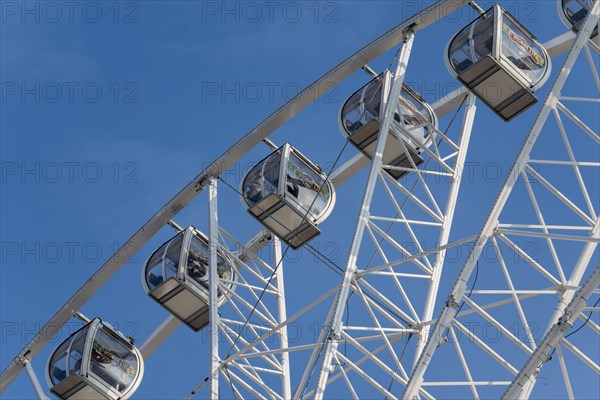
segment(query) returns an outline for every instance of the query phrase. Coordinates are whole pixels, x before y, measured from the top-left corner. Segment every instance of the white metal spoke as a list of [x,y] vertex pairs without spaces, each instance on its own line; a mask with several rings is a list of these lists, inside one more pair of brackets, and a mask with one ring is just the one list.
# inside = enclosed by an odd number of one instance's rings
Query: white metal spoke
[[267,398],[257,391],[250,385],[245,382],[245,380],[238,376],[232,371],[228,371],[228,375],[229,375],[238,383],[252,394],[255,398],[260,399],[264,399],[266,400]]
[[[386,345],[384,344],[380,346],[380,347],[370,351],[368,355],[363,356],[362,358],[355,362],[355,366],[359,366],[370,360],[372,356],[376,356],[378,354],[382,351],[386,349]],[[330,377],[327,383],[331,384],[341,378],[341,373],[338,372],[333,376]],[[398,335],[389,339],[394,343],[406,336],[403,334],[402,335]],[[303,398],[311,398],[314,394],[314,390],[307,392]],[[346,373],[352,369],[348,366],[347,365],[344,369]],[[434,399],[429,396],[428,399]]]
[[523,342],[512,333],[495,319],[488,313],[480,307],[472,300],[468,297],[465,297],[464,300],[466,304],[467,304],[475,310],[482,316],[486,319],[494,326],[495,326],[506,336],[514,343],[524,351],[529,354],[533,351],[526,346]]
[[[383,238],[390,244],[404,255],[409,257],[414,256],[410,252],[398,243],[378,226],[375,224],[368,224],[368,226],[374,230]],[[431,269],[416,259],[412,262],[426,273],[431,274]],[[391,267],[390,262],[388,261],[384,261],[385,269]],[[427,262],[427,257],[418,257],[421,258]]]
[[596,142],[600,144],[600,136],[596,133],[583,122],[565,106],[559,102],[557,104],[557,108],[561,111],[568,117]]
[[502,366],[514,375],[519,371],[506,360],[495,351],[487,344],[481,339],[474,334],[466,327],[462,324],[456,320],[452,324],[483,350],[487,353],[493,358]]
[[575,346],[565,338],[561,339],[561,343],[576,356],[582,361],[586,364],[592,369],[593,369],[596,374],[600,374],[600,365],[599,365],[587,355],[582,351]]
[[450,327],[449,330],[457,353],[466,376],[470,385],[473,396],[474,399],[479,400],[479,395],[476,386],[474,382],[469,368],[463,353],[462,349],[455,332],[453,327]]
[[374,313],[368,301],[360,289],[360,287],[357,287],[357,292],[360,296],[363,301],[363,303],[376,327],[378,328],[381,338],[385,344],[389,353],[393,359],[396,364],[396,368],[400,370],[405,378],[406,380],[408,377],[402,365],[400,360],[393,349],[389,340],[385,334],[382,327]]
[[415,325],[415,321],[412,320],[408,314],[407,314],[394,303],[383,294],[374,287],[374,286],[362,279],[360,282],[360,284],[380,302],[381,306],[374,303],[374,299],[369,297],[368,301],[379,307],[385,306],[406,320],[411,324]]
[[[545,235],[549,235],[549,230],[545,227],[546,223],[542,213],[530,182],[526,178],[526,174],[522,171],[523,180],[526,187],[529,195],[537,216],[539,223],[544,227],[542,230]],[[547,242],[552,258],[560,276],[561,282],[566,282],[566,278],[561,264],[551,237],[547,237]],[[505,229],[503,232],[505,236],[507,233]]]
[[513,242],[505,235],[499,232],[498,237],[510,247],[517,255],[521,257],[529,264],[539,272],[553,284],[558,286],[562,283],[558,280],[549,272],[542,266],[532,258],[532,257]]
[[569,398],[569,400],[574,400],[575,398],[569,376],[565,360],[562,353],[561,346],[559,345],[556,349],[561,371],[566,388]]
[[588,46],[585,46],[584,48],[591,72],[592,72],[597,89],[600,91],[600,78],[597,69],[590,51]]
[[[342,376],[346,385],[349,390],[351,394],[353,399],[358,400],[359,400],[359,396],[357,395],[356,391],[346,373],[345,369],[340,369],[340,373]],[[336,363],[341,365],[341,363],[338,358],[336,353],[334,356]]]
[[418,206],[435,220],[439,222],[443,222],[443,217],[441,214],[441,212],[437,213],[432,210],[421,200],[409,190],[407,189],[401,184],[395,180],[390,180],[390,183],[398,189],[409,199]]
[[590,225],[593,225],[594,223],[593,219],[591,218],[580,209],[570,200],[557,189],[548,181],[545,179],[536,171],[527,164],[524,169],[543,185],[557,198],[561,201],[582,219]]
[[[467,237],[467,238],[444,245],[437,248],[425,251],[422,253],[417,254],[406,257],[398,261],[387,263],[370,268],[367,270],[358,271],[357,275],[358,277],[365,275],[378,272],[389,268],[412,262],[430,254],[434,254],[440,251],[446,250],[450,248],[462,245],[473,241],[475,237]],[[432,271],[425,271],[430,274]]]
[[[220,328],[223,334],[223,335],[232,346],[237,349],[238,347],[236,342],[235,339],[236,334],[232,330],[227,327],[221,324]],[[231,362],[233,363],[227,364],[223,363],[221,368],[223,368],[230,364],[232,365],[236,364],[239,365],[239,363],[235,363]],[[261,379],[255,371],[252,372],[255,374],[255,378]],[[242,360],[242,362],[245,362],[249,364],[247,360]],[[243,340],[241,340],[241,343],[243,343]]]
[[[235,332],[232,328],[224,324],[223,323],[220,327],[222,331],[225,335],[230,344],[235,350],[239,350],[238,343],[242,345],[246,346],[251,343],[245,339],[241,336],[238,338],[239,333]],[[261,357],[263,361],[275,368],[281,369],[281,365],[275,358],[268,354],[265,356]],[[257,348],[251,349],[252,353],[256,355],[260,352]],[[263,345],[263,353],[267,353],[268,348]],[[222,362],[223,365],[233,364],[232,360],[227,362],[228,363]],[[239,358],[245,362],[247,360]],[[237,343],[235,342],[237,337]]]
[[[257,338],[256,343],[263,342],[274,334],[280,332],[283,327],[287,326],[293,322],[309,310],[313,308],[319,304],[331,295],[336,289],[331,289],[323,295],[304,308],[276,326],[270,331]],[[233,359],[239,355],[244,353],[249,350],[252,349],[252,345],[248,345],[242,349],[222,361],[226,363]]]
[[580,171],[579,167],[576,163],[576,159],[573,152],[572,147],[569,140],[565,129],[561,119],[560,115],[557,110],[554,110],[554,114],[564,143],[570,159],[572,163],[574,172],[576,175],[578,183],[583,194],[591,217],[594,219],[596,218],[596,212],[589,196],[589,194]]
[[583,237],[579,236],[544,233],[533,232],[531,231],[515,230],[499,229],[496,234],[506,237],[506,235],[519,236],[537,238],[542,238],[550,240],[553,239],[557,240],[570,241],[589,242],[594,243],[598,243],[600,240],[596,238]]
[[347,358],[342,354],[338,352],[337,357],[343,362],[349,365],[355,373],[356,373],[374,387],[382,394],[391,399],[398,399],[379,383],[357,365]]
[[[385,372],[393,379],[398,382],[404,385],[408,377],[401,364],[398,362],[396,369],[397,370],[393,370],[376,356],[349,335],[343,332],[342,337],[346,340],[353,346],[357,349],[366,357]],[[384,343],[385,347],[389,349],[390,343]],[[398,368],[402,374],[402,376],[397,374]]]
[[509,287],[522,324],[526,332],[531,348],[535,350],[536,346],[535,341],[531,332],[520,301],[509,273],[505,262],[495,237],[492,237],[491,240],[497,255],[499,264],[501,267],[506,280]]
[[[546,334],[536,350],[530,357],[515,378],[504,394],[502,399],[509,399],[516,398],[523,389],[533,385],[536,382],[533,380],[534,372],[541,368],[548,359],[549,354],[562,342],[566,347],[573,351],[578,350],[565,339],[564,335],[571,327],[573,322],[581,312],[593,291],[600,283],[600,266],[597,266],[591,276],[573,299],[569,303],[565,309],[563,315],[555,322],[550,330]],[[596,373],[600,373],[600,369],[585,355],[581,354],[581,358],[596,366]]]
[[[235,394],[234,395],[241,400],[243,400],[244,396],[239,392],[234,383],[232,379],[230,379],[229,372],[229,371],[220,370],[221,376],[225,379],[232,389]],[[184,399],[187,400],[191,399],[191,396],[189,396]],[[248,386],[248,385],[244,383],[244,386]],[[257,398],[261,398],[259,397],[257,396]]]
[[[499,221],[503,209],[522,171],[526,170],[532,176],[541,178],[540,174],[530,168],[527,164],[530,158],[530,154],[550,114],[554,108],[558,107],[586,133],[597,142],[597,136],[586,126],[559,103],[558,98],[572,68],[594,27],[598,20],[600,5],[596,3],[575,41],[547,97],[537,118],[532,127],[500,193],[458,278],[449,295],[447,304],[442,310],[422,353],[414,368],[403,395],[404,398],[412,398],[423,384],[425,373],[443,336],[443,332],[452,324],[457,324],[455,319],[459,306],[467,291],[467,283],[486,244],[489,237],[493,235]],[[555,188],[542,178],[537,180],[592,227],[596,222],[580,210]],[[512,249],[555,285],[560,286],[560,282],[515,245]],[[579,270],[584,269],[585,261],[581,260]],[[499,235],[505,241],[509,240],[503,235]]]
[[[409,234],[412,240],[417,246],[418,252],[423,252],[423,249],[414,232],[411,226],[412,223],[426,225],[430,224],[433,226],[440,226],[438,222],[434,223],[426,221],[422,221],[408,220],[405,215],[397,201],[393,195],[385,179],[381,179],[382,184],[389,196],[391,198],[397,213],[400,218],[396,222],[402,222]],[[429,269],[433,267],[426,256],[423,259]],[[391,240],[386,232],[385,236],[389,241]],[[383,236],[382,231],[378,228],[378,232]],[[397,243],[394,240],[393,243]]]

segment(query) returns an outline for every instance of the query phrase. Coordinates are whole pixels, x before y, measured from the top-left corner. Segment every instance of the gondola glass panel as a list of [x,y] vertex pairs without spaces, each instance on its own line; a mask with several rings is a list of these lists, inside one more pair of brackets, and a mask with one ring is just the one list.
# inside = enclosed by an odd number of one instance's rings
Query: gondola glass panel
[[107,323],[98,318],[96,318],[68,338],[54,351],[49,360],[47,368],[47,380],[53,393],[62,399],[125,399],[132,395],[139,385],[143,375],[143,361],[139,350],[132,344],[131,340]]
[[497,5],[487,11],[454,36],[447,45],[445,61],[449,72],[469,89],[504,120],[508,121],[538,101],[533,93],[547,81],[550,73],[550,59],[547,52],[531,33],[506,11]]
[[[198,331],[209,323],[208,303],[209,299],[208,283],[209,273],[209,258],[210,254],[207,237],[190,225],[185,231],[180,233],[164,244],[150,256],[144,268],[142,280],[146,291],[150,296],[193,330]],[[217,267],[219,278],[231,290],[236,276],[234,264],[224,253],[220,247],[217,251]],[[218,305],[223,304],[227,299],[220,288],[218,294]]]
[[335,194],[333,186],[320,169],[289,144],[285,144],[260,162],[247,173],[242,182],[241,192],[242,202],[246,209],[266,227],[293,248],[298,248],[321,233],[316,225],[324,220],[331,212],[335,203]]
[[[433,128],[437,129],[438,123],[436,115],[428,104],[415,92],[406,85],[403,85],[391,129],[402,139],[400,140],[393,134],[388,135],[383,155],[383,164],[387,166],[404,168],[403,170],[391,168],[385,168],[394,178],[398,179],[413,168],[409,155],[416,167],[424,161],[419,155],[431,142]],[[372,80],[348,98],[340,110],[339,123],[341,131],[351,143],[370,159],[375,152],[379,129],[384,117],[381,108],[381,100],[383,91],[389,90],[390,73],[387,71]]]
[[[579,32],[586,18],[593,7],[595,0],[558,0],[558,12],[561,19],[567,28],[571,29],[575,32]],[[599,40],[598,33],[598,26],[596,26],[591,34],[591,38],[598,44]]]

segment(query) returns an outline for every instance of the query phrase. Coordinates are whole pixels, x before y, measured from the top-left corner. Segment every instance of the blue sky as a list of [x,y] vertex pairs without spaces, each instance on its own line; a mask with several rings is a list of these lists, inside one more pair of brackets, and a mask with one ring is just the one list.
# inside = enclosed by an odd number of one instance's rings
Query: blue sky
[[[208,2],[192,1],[82,2],[68,6],[60,2],[2,2],[0,34],[2,192],[0,196],[2,256],[0,306],[2,329],[0,364],[3,369],[30,338],[113,251],[210,162],[302,88],[362,46],[430,2],[396,2],[392,1],[274,2],[271,8],[263,2]],[[462,185],[452,238],[458,239],[478,232],[536,114],[539,104],[511,122],[505,124],[480,102],[467,160],[473,173]],[[140,282],[140,267],[153,249],[173,234],[167,226],[134,256],[82,310],[88,317],[99,315],[141,341],[168,315],[145,295]],[[342,102],[369,78],[360,70],[270,136],[276,144],[291,143],[314,161],[324,165],[333,162],[345,143],[335,121]],[[181,327],[146,365],[146,378],[134,398],[181,398],[206,375],[208,339]],[[416,36],[406,80],[430,102],[459,86],[445,69],[441,53],[449,38],[475,16],[473,10],[464,9]],[[337,206],[314,245],[344,266],[364,184],[365,171],[337,191]],[[290,252],[285,266],[290,314],[340,281],[307,251]],[[553,1],[500,1],[543,42],[564,32]],[[236,193],[221,184],[220,222],[244,242],[261,228],[243,210]],[[207,229],[205,193],[176,217],[177,223]],[[254,149],[223,178],[237,187],[244,169],[270,152],[262,144]],[[33,394],[23,373],[5,393],[7,399],[30,399]],[[462,263],[458,261],[450,266],[439,297],[444,297]],[[32,362],[40,377],[53,345],[49,346]],[[381,72],[391,61],[395,48],[368,65]],[[587,87],[588,77],[583,72],[572,80],[573,87]],[[322,319],[319,313],[302,327],[304,336]],[[580,397],[597,395],[599,387],[592,385]],[[347,146],[341,161],[349,159],[357,151]],[[591,122],[598,126],[597,109],[590,108]],[[554,76],[564,57],[553,60]],[[553,77],[537,96],[543,99]],[[590,159],[597,161],[598,154],[588,148]],[[598,199],[598,186],[592,189],[592,198]],[[449,116],[441,120],[441,128],[448,124]],[[541,151],[554,149],[550,141]]]

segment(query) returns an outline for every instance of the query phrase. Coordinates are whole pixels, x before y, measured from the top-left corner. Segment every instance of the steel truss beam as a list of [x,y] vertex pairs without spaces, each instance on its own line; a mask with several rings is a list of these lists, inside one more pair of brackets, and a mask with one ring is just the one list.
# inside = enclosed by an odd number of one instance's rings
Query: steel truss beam
[[[562,316],[558,319],[547,333],[544,338],[511,383],[502,397],[502,399],[515,399],[534,381],[539,370],[549,359],[553,351],[558,348],[560,353],[559,345],[561,341],[572,326],[574,322],[583,311],[586,304],[596,288],[600,283],[600,266],[597,266],[594,272],[585,284],[577,293],[564,310]],[[575,397],[570,389],[570,398]],[[562,357],[559,352],[560,360]]]
[[[219,374],[241,398],[240,389],[246,390],[258,397],[289,398],[290,384],[287,333],[287,326],[274,329],[286,320],[285,298],[283,282],[283,270],[280,243],[275,237],[272,242],[273,260],[271,264],[259,258],[254,252],[262,247],[266,233],[261,233],[239,251],[237,255],[244,255],[243,259],[238,258],[235,253],[225,250],[225,255],[237,265],[238,281],[233,283],[231,289],[219,281],[219,289],[227,298],[227,302],[218,309],[223,316],[218,316],[219,323],[215,326],[216,332],[210,332],[211,340],[218,339],[220,333],[228,345],[221,346],[220,357],[215,348],[208,376],[216,380]],[[219,229],[218,241],[222,247],[227,248],[226,241],[233,242],[234,248],[241,248],[240,244],[224,230]],[[258,339],[264,336],[266,331],[271,336],[278,336],[279,340],[274,347]],[[269,379],[273,376],[280,376],[281,391],[275,389],[278,384]],[[203,380],[187,398],[191,397],[204,383]],[[218,398],[219,389],[217,385],[211,394]],[[246,378],[244,382],[240,383],[241,376]],[[254,347],[249,345],[258,342]],[[251,357],[255,362],[250,362]]]
[[384,81],[381,106],[384,111],[384,118],[379,131],[375,153],[371,162],[371,167],[358,219],[358,224],[355,230],[350,254],[341,286],[335,302],[335,309],[330,330],[326,339],[325,350],[318,378],[315,395],[315,399],[322,399],[324,394],[333,359],[337,352],[338,342],[341,336],[345,303],[350,293],[352,282],[357,271],[357,259],[363,235],[367,229],[370,213],[370,205],[376,184],[382,169],[383,163],[382,158],[388,134],[392,125],[405,75],[414,38],[413,30],[406,30],[405,39],[400,50],[391,83],[391,89]]
[[354,72],[395,46],[403,40],[403,31],[409,27],[416,31],[423,29],[467,4],[468,0],[440,0],[397,25],[356,52],[323,75],[287,102],[244,136],[196,177],[170,200],[135,233],[92,275],[23,348],[15,358],[0,374],[0,395],[24,368],[17,360],[26,354],[32,358],[41,350],[61,327],[124,265],[133,254],[130,250],[140,248],[146,243],[179,212],[189,204],[207,185],[211,177],[217,177],[264,139],[307,106]]
[[[336,363],[342,362],[351,366],[350,370],[360,376],[373,387],[387,396],[393,398],[380,382],[367,375],[343,354],[337,350],[340,341],[350,344],[362,354],[368,350],[356,344],[363,338],[350,333],[373,331],[384,344],[387,351],[395,358],[396,370],[391,369],[379,358],[369,354],[369,360],[395,380],[405,384],[408,377],[391,345],[393,334],[400,331],[414,331],[422,340],[418,343],[417,352],[426,341],[429,325],[422,323],[431,319],[436,297],[459,188],[476,108],[474,95],[469,95],[458,144],[454,143],[443,133],[436,130],[430,149],[424,147],[424,151],[439,170],[425,167],[421,169],[410,168],[424,193],[421,200],[402,184],[393,180],[387,182],[381,160],[381,152],[377,151],[371,163],[371,170],[367,184],[345,274],[333,307],[333,316],[325,326],[331,326],[324,343],[324,353],[314,398],[322,398],[326,385],[342,375],[350,392],[354,395],[356,391],[347,377],[347,369],[341,369],[336,376],[328,378]],[[344,326],[343,319],[351,293],[356,293],[362,300],[374,326]],[[404,288],[409,278],[428,279],[429,287],[422,315],[416,311]],[[369,283],[366,278],[378,275],[389,276],[410,310],[405,312],[399,308],[374,284]],[[359,269],[358,258],[365,231],[385,264],[367,269]],[[401,70],[394,75],[394,80],[384,110],[394,110],[397,97],[393,90],[401,86],[412,38],[411,35],[401,50],[397,67]],[[397,214],[396,218],[383,217],[376,215],[371,203],[378,180],[391,201]],[[413,254],[377,225],[378,221],[387,221],[405,227],[417,249],[417,254]],[[425,250],[417,237],[414,228],[420,225],[440,229],[435,251]],[[439,192],[435,195],[424,177],[429,174],[447,177],[450,182],[444,202],[438,204]],[[387,137],[386,130],[390,125],[393,114],[385,114],[377,143],[378,150],[383,150]],[[408,219],[401,198],[418,206],[428,216]],[[403,263],[413,263],[422,269],[424,275],[409,274],[393,269]],[[410,330],[403,326],[385,309],[392,310],[416,328]],[[394,257],[389,250],[383,248],[390,245],[400,252],[401,258]],[[383,327],[377,312],[390,323],[395,327]],[[450,155],[442,156],[440,148],[442,143],[449,148]],[[456,98],[466,100],[462,91],[458,91]],[[315,349],[313,357],[317,356],[321,349]],[[430,262],[427,255],[433,255],[434,261]],[[423,396],[431,398],[426,392],[422,391]]]
[[[423,385],[425,373],[436,351],[444,337],[444,332],[459,322],[455,319],[461,303],[466,300],[467,284],[487,242],[490,238],[497,249],[496,236],[503,241],[514,251],[564,293],[553,318],[563,313],[565,302],[569,301],[583,276],[597,245],[599,220],[592,206],[588,211],[590,215],[576,207],[567,197],[563,195],[529,165],[531,152],[546,121],[553,111],[556,115],[559,109],[569,117],[598,144],[598,135],[566,110],[560,102],[561,90],[581,51],[586,45],[591,44],[588,40],[592,31],[597,24],[600,11],[600,1],[596,3],[577,37],[548,95],[540,112],[533,125],[498,197],[452,289],[420,357],[405,388],[402,399],[414,399]],[[535,195],[532,191],[526,174],[536,176],[542,186],[583,219],[591,230],[588,243],[582,252],[569,280],[565,277],[554,253],[552,238],[546,238],[562,280],[558,280],[524,251],[497,230],[500,215],[517,181],[522,178],[529,193],[541,224],[545,230],[544,234],[548,234],[543,217],[539,211]],[[490,348],[484,348],[484,342],[479,345],[502,363],[507,363]],[[500,264],[504,270],[509,284],[514,292],[511,280],[501,257],[499,257]],[[587,193],[574,162],[575,171],[585,198]],[[533,352],[536,346],[530,332],[526,332]],[[519,397],[527,398],[533,385],[530,385],[527,392],[521,393]],[[567,150],[571,149],[564,132],[561,128]],[[522,311],[516,296],[514,300],[522,316]],[[590,60],[590,67],[594,70],[593,64]],[[553,325],[555,321],[551,320],[549,324]]]
[[217,188],[216,179],[212,178],[209,182],[209,200],[208,209],[209,231],[209,326],[208,324],[210,339],[209,372],[209,399],[214,400],[219,400],[219,373],[218,369],[220,361],[219,356],[219,334],[220,318],[218,310],[218,290],[219,278],[217,266],[218,262],[217,253],[219,242],[218,209],[217,198]]

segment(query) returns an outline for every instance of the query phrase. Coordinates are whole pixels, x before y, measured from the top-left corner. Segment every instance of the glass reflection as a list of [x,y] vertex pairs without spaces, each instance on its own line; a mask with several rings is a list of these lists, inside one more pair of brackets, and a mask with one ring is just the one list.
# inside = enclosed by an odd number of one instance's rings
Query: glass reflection
[[91,371],[102,381],[110,387],[119,392],[125,391],[133,382],[137,374],[138,367],[138,359],[129,346],[125,346],[122,340],[117,339],[103,327],[98,330],[93,342],[90,364]]
[[175,278],[179,262],[183,238],[183,233],[180,233],[160,247],[150,258],[146,267],[146,281],[151,291],[170,278]]
[[[431,126],[435,124],[432,113],[425,104],[411,89],[403,84],[397,105],[392,128],[400,135],[406,138],[405,131],[409,132],[412,138],[408,138],[413,144],[413,148],[425,146],[431,133]],[[342,111],[342,124],[348,135],[352,135],[373,121],[378,123],[380,119],[382,84],[383,79],[379,76],[351,96],[344,105]],[[369,145],[376,137],[377,129],[373,130],[373,134],[360,143],[355,143],[363,148]]]
[[53,385],[57,385],[71,375],[76,374],[80,372],[84,349],[85,341],[89,327],[90,326],[86,326],[64,342],[54,352],[50,362],[50,377]]
[[537,82],[541,80],[545,72],[546,61],[538,45],[534,40],[526,36],[518,34],[520,30],[510,18],[504,18],[502,33],[502,55],[508,59],[524,74],[525,74],[530,82]]
[[[540,44],[517,22],[506,12],[498,7],[491,9],[467,26],[451,39],[447,55],[449,63],[456,74],[460,75],[484,57],[489,56],[499,61],[500,57],[507,60],[522,74],[530,86],[534,87],[544,79],[547,72],[548,64],[547,55]],[[495,13],[500,13],[501,37],[497,38],[499,45],[499,54],[494,54]]]
[[592,10],[595,0],[562,0],[562,9],[564,14],[571,26],[577,25],[578,23],[582,22],[591,10]]
[[378,121],[379,117],[383,79],[379,76],[356,93],[348,100],[344,106],[343,116],[343,123],[346,130],[349,134],[354,133],[363,126],[367,125],[371,121]]
[[[187,275],[190,277],[208,291],[209,286],[209,249],[208,244],[201,240],[195,235],[193,235],[191,241],[188,253],[187,268]],[[219,253],[217,256],[217,271],[219,278],[228,281],[232,281],[233,275],[233,270],[231,266]],[[226,283],[228,287],[232,288],[232,283]],[[222,295],[220,288],[218,291],[218,296]]]
[[271,155],[257,165],[248,173],[244,179],[243,192],[249,206],[252,206],[272,193],[277,193],[278,188],[281,157],[280,152],[278,152]]
[[308,212],[314,217],[319,216],[325,209],[329,203],[331,194],[329,186],[324,184],[326,179],[313,170],[296,155],[292,152],[287,166],[286,183],[286,197],[292,199],[295,205],[299,206],[304,213]]
[[483,57],[491,55],[493,48],[493,35],[494,21],[492,15],[486,14],[469,24],[457,35],[453,39],[449,49],[449,56],[450,62],[454,70],[459,74],[464,71]]

